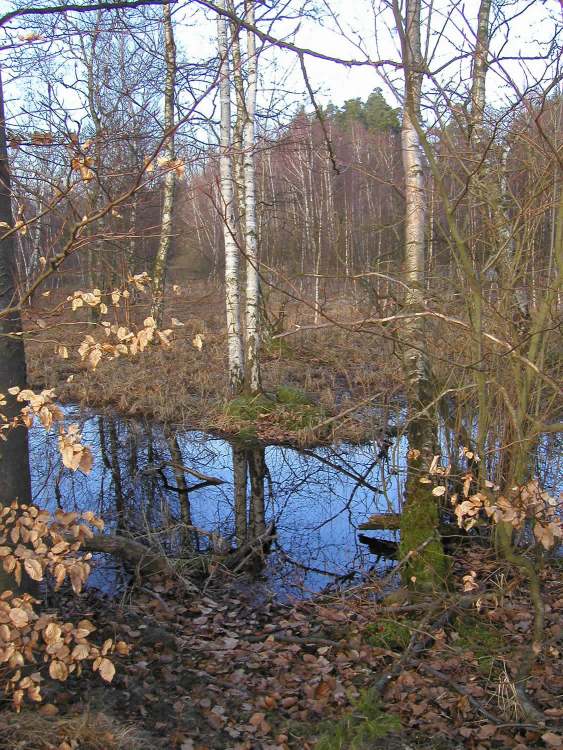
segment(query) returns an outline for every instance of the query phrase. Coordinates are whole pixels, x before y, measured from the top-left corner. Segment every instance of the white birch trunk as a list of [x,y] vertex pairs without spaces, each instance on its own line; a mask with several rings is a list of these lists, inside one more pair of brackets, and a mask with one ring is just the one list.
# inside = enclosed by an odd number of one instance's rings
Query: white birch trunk
[[476,136],[480,139],[486,101],[486,77],[488,65],[489,37],[489,23],[491,0],[481,0],[478,15],[478,21],[475,50],[473,58],[472,84],[471,91],[471,127],[477,130]]
[[[246,272],[246,378],[248,391],[253,394],[261,391],[261,381],[259,355],[260,351],[260,285],[257,236],[256,205],[255,129],[255,120],[257,77],[257,58],[255,34],[247,30],[247,88],[245,100],[245,118],[243,132],[244,162],[245,230]],[[254,0],[247,0],[247,22],[252,25],[255,23]]]
[[151,314],[160,328],[162,322],[167,264],[173,228],[173,215],[175,184],[175,171],[171,164],[175,161],[174,112],[174,102],[176,67],[176,50],[171,15],[170,2],[164,2],[163,8],[165,59],[166,71],[164,97],[164,129],[167,140],[162,153],[169,166],[164,178],[164,189],[161,222],[161,229],[159,245],[153,264],[153,298]]
[[[239,265],[239,253],[236,237],[236,226],[234,212],[234,191],[231,155],[231,92],[228,49],[227,23],[222,16],[218,16],[218,49],[220,61],[219,79],[220,101],[220,196],[223,219],[223,233],[225,249],[225,283],[229,386],[232,394],[238,393],[242,388],[244,380],[244,362],[241,329]],[[221,0],[218,4],[220,8],[225,9],[225,0]]]
[[[236,217],[241,230],[237,237],[244,242],[245,238],[245,191],[244,168],[244,131],[246,116],[245,98],[242,71],[242,64],[240,40],[240,29],[232,20],[229,24],[231,34],[230,43],[232,62],[232,70],[236,107],[236,115],[232,133],[231,156],[232,161],[235,192],[235,202],[238,213]],[[236,13],[234,3],[229,0],[228,8],[231,12]]]
[[[419,483],[420,472],[427,468],[435,449],[437,427],[434,414],[430,412],[433,394],[430,363],[426,349],[424,321],[421,317],[406,323],[404,334],[405,344],[403,352],[404,370],[407,388],[409,457],[407,474],[406,501],[402,511],[400,554],[403,558],[422,541],[435,534],[439,523],[439,503],[426,486]],[[420,40],[421,0],[406,0],[406,19],[402,44],[405,81],[405,96],[402,131],[402,154],[405,182],[405,242],[404,261],[406,282],[408,286],[405,303],[408,311],[418,311],[424,304],[426,201],[421,143],[418,132],[420,120],[420,104],[422,84],[422,61]],[[446,569],[441,542],[436,538],[412,562],[405,565],[403,576],[405,583],[423,589],[441,585]],[[397,2],[394,6],[398,26],[401,22]]]
[[[422,151],[415,118],[419,118],[422,76],[417,69],[421,62],[420,37],[420,0],[408,0],[405,31],[405,101],[402,130],[402,156],[405,179],[405,251],[404,262],[407,287],[406,306],[419,309],[424,303],[426,200]],[[406,378],[415,402],[414,407],[418,412],[429,401],[430,381],[429,361],[425,351],[422,318],[409,323],[407,339],[409,343],[404,353]],[[417,442],[422,441],[420,445],[413,446],[424,453],[432,448],[428,444],[431,434],[417,436]]]

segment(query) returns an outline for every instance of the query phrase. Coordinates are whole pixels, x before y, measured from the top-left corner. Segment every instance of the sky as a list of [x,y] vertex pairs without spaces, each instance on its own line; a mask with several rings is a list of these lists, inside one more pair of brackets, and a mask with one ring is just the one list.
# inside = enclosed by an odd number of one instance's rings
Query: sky
[[[300,17],[275,23],[272,34],[293,41],[300,46],[345,59],[399,60],[398,41],[391,12],[381,0],[315,0],[317,18]],[[561,8],[559,0],[496,0],[507,16],[517,16],[508,26],[500,26],[493,43],[493,52],[502,54],[504,61],[492,66],[487,79],[488,101],[499,106],[506,99],[514,98],[514,83],[519,89],[546,71],[543,61],[533,60],[527,62],[517,58],[537,56],[554,35],[557,23],[561,34]],[[434,0],[430,35],[423,17],[422,37],[432,54],[432,67],[444,66],[438,82],[451,92],[462,91],[470,73],[468,56],[456,61],[461,48],[469,51],[473,47],[479,0]],[[401,72],[391,67],[349,67],[306,56],[306,70],[319,104],[333,102],[340,105],[347,99],[359,97],[365,100],[374,88],[381,87],[391,105],[399,105],[402,88]],[[304,103],[311,109],[296,55],[271,47],[263,52],[260,65],[261,77],[260,103],[265,110],[272,105],[277,112],[288,113]],[[190,62],[216,56],[216,21],[212,11],[203,11],[196,3],[178,1],[173,10],[177,20],[176,39],[182,56]],[[7,94],[14,104],[20,92],[19,85],[10,85],[7,70],[3,76],[8,80]],[[544,89],[554,75],[552,69],[543,82]],[[5,0],[0,0],[0,12],[10,6]],[[16,55],[12,49],[3,54]],[[507,78],[514,80],[507,86]],[[73,97],[67,92],[69,103]]]
[[[390,12],[380,0],[321,0],[316,3],[321,19],[304,18],[299,21],[284,22],[276,26],[273,33],[280,38],[291,38],[297,45],[345,59],[365,59],[367,55],[373,60],[384,59],[399,60],[398,40]],[[553,38],[557,23],[561,34],[562,11],[559,0],[501,0],[495,4],[504,6],[504,14],[509,18],[515,16],[508,27],[500,25],[492,49],[503,56],[504,74],[497,65],[490,70],[488,81],[488,94],[491,101],[500,103],[506,94],[506,72],[522,87],[527,76],[532,79],[543,71],[544,65],[538,61],[523,62],[514,58],[536,56],[547,42]],[[311,56],[306,58],[307,73],[320,102],[341,104],[347,99],[357,97],[364,99],[379,85],[392,103],[398,103],[392,87],[374,67],[348,67],[319,60]],[[438,30],[447,24],[433,60],[441,65],[456,57],[462,47],[472,48],[480,0],[435,0],[429,49],[436,43]],[[270,50],[264,56],[262,67],[264,89],[275,80],[291,90],[304,92],[303,77],[294,54]],[[213,50],[215,43],[215,23],[210,18],[204,22],[199,11],[197,26],[178,32],[178,39],[188,55],[190,50]],[[452,80],[468,75],[469,68],[466,60],[464,64],[450,66],[447,71]],[[394,77],[399,95],[401,87],[400,74]],[[424,44],[426,29],[425,23],[422,30]]]

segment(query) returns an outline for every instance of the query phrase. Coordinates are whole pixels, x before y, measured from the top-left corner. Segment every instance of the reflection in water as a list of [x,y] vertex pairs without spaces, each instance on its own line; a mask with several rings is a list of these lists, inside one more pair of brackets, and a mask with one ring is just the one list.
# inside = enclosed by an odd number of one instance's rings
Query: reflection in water
[[[390,565],[388,556],[395,553],[396,531],[378,532],[374,536],[388,544],[369,544],[369,537],[357,535],[357,527],[373,514],[399,511],[403,488],[406,444],[402,438],[383,445],[381,441],[358,446],[344,445],[299,451],[287,447],[234,444],[200,432],[170,433],[153,424],[107,416],[83,417],[67,408],[68,417],[81,422],[84,443],[90,446],[96,459],[90,476],[64,470],[59,459],[56,434],[46,435],[42,428],[30,429],[30,442],[33,498],[40,506],[68,510],[92,510],[102,517],[110,529],[143,537],[177,555],[191,548],[204,551],[209,547],[239,547],[263,532],[273,521],[278,535],[266,562],[264,583],[278,593],[302,595],[324,589],[338,579],[366,573],[375,566]],[[537,473],[546,489],[556,495],[560,464],[557,458],[558,436],[547,436],[537,452]],[[93,584],[107,590],[116,586],[116,578],[106,564],[94,574]]]
[[[55,434],[46,435],[39,427],[31,430],[33,498],[40,506],[70,510],[92,510],[102,516],[110,529],[147,537],[176,554],[187,545],[203,550],[209,546],[209,533],[235,547],[263,533],[269,523],[274,522],[277,534],[265,571],[267,584],[278,592],[301,594],[321,590],[337,577],[368,572],[377,559],[357,538],[356,528],[372,513],[396,510],[401,489],[399,473],[390,471],[378,445],[325,447],[301,452],[287,447],[235,444],[198,432],[171,434],[158,426],[106,416],[82,418],[83,442],[91,447],[96,460],[90,476],[61,469]],[[107,589],[113,585],[104,566],[93,583]],[[393,464],[402,464],[404,448],[400,441]],[[80,413],[68,416],[80,421]],[[208,532],[204,537],[197,530]]]

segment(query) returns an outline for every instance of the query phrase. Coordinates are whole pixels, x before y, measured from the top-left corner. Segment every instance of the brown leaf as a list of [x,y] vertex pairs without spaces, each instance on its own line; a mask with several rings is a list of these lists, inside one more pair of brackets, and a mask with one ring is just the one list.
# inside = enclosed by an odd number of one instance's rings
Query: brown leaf
[[487,739],[493,736],[497,731],[498,727],[493,724],[486,724],[481,726],[476,736],[480,739]]
[[54,716],[59,713],[59,709],[55,705],[51,703],[47,703],[39,708],[39,714],[43,716]]
[[111,682],[115,674],[115,668],[112,662],[105,657],[101,659],[98,670],[103,680],[107,682]]
[[39,561],[34,559],[26,559],[24,562],[24,568],[28,575],[32,580],[39,581],[43,580],[43,570],[41,565]]
[[27,612],[21,608],[17,607],[13,608],[9,611],[9,617],[12,622],[16,627],[21,629],[28,625],[29,619]]
[[69,672],[67,667],[65,663],[59,660],[55,660],[51,661],[49,668],[49,674],[53,680],[65,681],[68,677]]
[[557,734],[551,731],[548,731],[541,736],[541,738],[546,745],[551,748],[559,748],[563,747],[563,737],[561,734]]

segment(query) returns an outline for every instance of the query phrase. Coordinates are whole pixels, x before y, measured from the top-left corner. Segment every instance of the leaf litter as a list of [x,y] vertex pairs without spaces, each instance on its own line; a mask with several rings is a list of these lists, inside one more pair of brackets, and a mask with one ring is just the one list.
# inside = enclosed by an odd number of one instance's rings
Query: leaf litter
[[129,645],[113,657],[117,667],[111,685],[102,686],[91,676],[45,687],[45,709],[56,711],[55,722],[99,710],[133,726],[152,737],[150,747],[174,750],[313,750],[323,732],[334,733],[344,718],[353,716],[355,723],[365,721],[357,708],[368,691],[378,690],[381,714],[397,717],[400,725],[376,741],[355,747],[473,749],[513,748],[562,747],[560,727],[563,722],[560,645],[563,590],[556,568],[544,567],[543,581],[546,610],[546,639],[526,688],[530,697],[546,717],[544,725],[530,725],[519,712],[513,682],[519,653],[530,646],[531,608],[521,579],[478,550],[465,552],[454,568],[457,581],[470,572],[479,590],[464,591],[464,586],[441,597],[391,605],[382,599],[377,579],[334,596],[285,604],[273,599],[257,605],[247,594],[223,584],[205,595],[188,598],[174,581],[152,581],[119,605],[90,590],[63,603],[76,616],[93,620],[102,637]]

